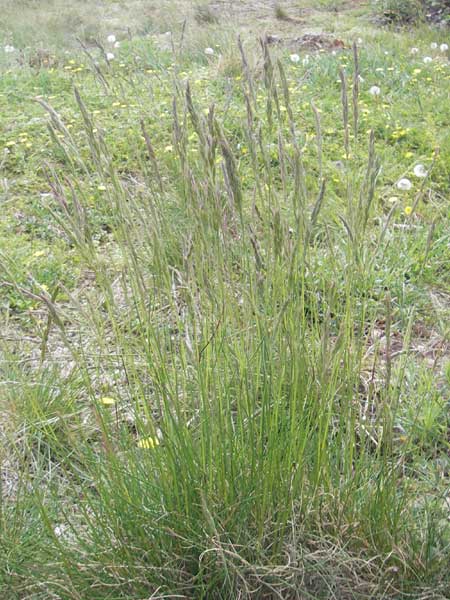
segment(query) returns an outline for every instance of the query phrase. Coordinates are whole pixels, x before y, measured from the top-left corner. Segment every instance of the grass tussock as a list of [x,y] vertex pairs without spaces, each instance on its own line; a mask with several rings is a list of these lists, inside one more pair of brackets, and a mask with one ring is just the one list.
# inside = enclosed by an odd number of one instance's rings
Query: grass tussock
[[[222,65],[212,42],[201,55],[181,31],[163,51],[137,43],[126,57],[136,70],[124,75],[106,44],[83,52],[97,96],[90,97],[73,81],[70,110],[41,95],[35,103],[48,128],[49,154],[38,173],[49,192],[43,213],[69,254],[76,283],[19,265],[10,252],[1,252],[5,332],[1,344],[2,372],[0,548],[0,590],[6,598],[113,599],[172,598],[447,598],[450,537],[446,456],[448,452],[446,398],[450,382],[447,372],[439,370],[447,349],[443,335],[435,342],[429,325],[418,331],[424,312],[407,283],[422,281],[429,260],[445,282],[445,210],[438,192],[427,183],[444,169],[436,151],[421,185],[406,202],[387,194],[376,128],[385,109],[374,96],[374,125],[367,122],[368,93],[362,90],[361,72],[369,59],[353,46],[351,58],[337,70],[332,57],[317,58],[317,65],[332,84],[333,152],[329,150],[330,125],[319,94],[300,108],[294,99],[302,89],[311,63],[287,60],[263,42],[251,58],[242,40]],[[105,124],[99,107],[112,96],[116,113],[130,109],[134,122],[114,131],[118,116]],[[431,202],[437,213],[429,227],[415,228],[414,216]],[[201,95],[201,85],[214,68],[217,100]],[[11,143],[4,163],[18,171],[24,166]],[[158,120],[146,104],[159,93],[164,104]],[[192,78],[182,70],[194,61],[200,65]],[[433,367],[415,359],[432,351]],[[159,86],[148,85],[155,72]]]

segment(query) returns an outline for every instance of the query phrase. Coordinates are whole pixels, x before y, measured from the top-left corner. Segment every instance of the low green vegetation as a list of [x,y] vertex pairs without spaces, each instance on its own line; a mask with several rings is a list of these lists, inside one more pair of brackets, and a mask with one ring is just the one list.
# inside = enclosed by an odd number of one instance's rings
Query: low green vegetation
[[241,40],[216,8],[196,4],[188,21],[175,17],[170,31],[162,29],[168,14],[145,31],[100,30],[70,43],[46,27],[47,48],[37,46],[36,31],[10,21],[0,49],[0,308],[2,319],[0,350],[0,596],[9,600],[140,600],[155,598],[445,599],[450,597],[450,418],[450,266],[450,67],[447,35],[428,26],[395,32],[374,26],[369,8],[322,7],[310,15],[314,35],[299,40],[298,23],[305,9],[279,3],[266,14],[284,29],[274,44],[244,30]]

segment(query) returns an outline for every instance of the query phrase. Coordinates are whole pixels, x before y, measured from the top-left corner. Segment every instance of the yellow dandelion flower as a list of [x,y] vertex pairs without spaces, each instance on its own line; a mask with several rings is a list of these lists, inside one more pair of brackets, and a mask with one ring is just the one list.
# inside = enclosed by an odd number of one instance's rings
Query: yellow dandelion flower
[[148,449],[152,449],[159,445],[159,439],[156,437],[147,437],[139,440],[138,440],[137,444],[139,448]]
[[404,210],[405,215],[409,216],[410,215],[412,214],[413,210],[411,206],[406,206]]
[[101,404],[105,405],[106,406],[111,406],[115,404],[116,404],[116,400],[114,398],[105,396],[100,399]]

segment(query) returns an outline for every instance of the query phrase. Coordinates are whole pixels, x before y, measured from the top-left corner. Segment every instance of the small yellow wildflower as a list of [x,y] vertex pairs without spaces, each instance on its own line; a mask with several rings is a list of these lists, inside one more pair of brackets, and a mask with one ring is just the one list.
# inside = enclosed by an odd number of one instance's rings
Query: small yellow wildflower
[[152,449],[159,445],[159,439],[156,437],[147,437],[139,440],[138,440],[137,444],[139,448],[148,449]]
[[406,206],[404,210],[405,214],[406,215],[408,216],[412,214],[413,210],[411,206]]
[[115,404],[116,404],[116,400],[114,398],[105,396],[100,399],[100,401],[103,405],[107,406],[111,406]]

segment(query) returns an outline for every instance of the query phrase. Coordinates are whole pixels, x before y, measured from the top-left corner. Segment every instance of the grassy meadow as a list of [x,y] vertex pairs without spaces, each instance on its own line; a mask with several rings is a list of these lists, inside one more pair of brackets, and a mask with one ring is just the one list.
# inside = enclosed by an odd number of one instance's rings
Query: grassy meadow
[[293,599],[306,600],[444,600],[450,596],[450,30],[423,22],[387,26],[377,16],[377,3],[329,1],[203,3],[95,0],[1,0],[0,37],[0,598],[7,600]]

